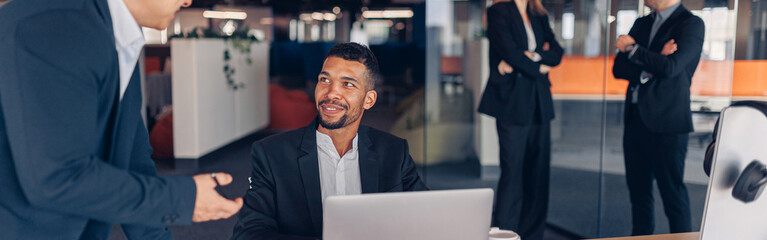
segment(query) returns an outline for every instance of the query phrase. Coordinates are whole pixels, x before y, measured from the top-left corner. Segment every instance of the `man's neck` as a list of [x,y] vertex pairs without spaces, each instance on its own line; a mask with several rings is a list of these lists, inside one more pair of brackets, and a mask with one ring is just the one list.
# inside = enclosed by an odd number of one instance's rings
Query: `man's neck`
[[360,121],[358,120],[353,123],[347,126],[337,129],[327,129],[320,125],[318,127],[317,131],[327,135],[330,137],[339,155],[339,156],[343,157],[345,153],[353,148],[352,143],[354,138],[357,134],[358,128],[359,130]]
[[514,0],[514,1],[517,6],[520,13],[526,13],[527,8],[528,0]]
[[664,3],[659,5],[657,9],[655,9],[656,12],[660,12],[680,2],[680,0],[670,0]]

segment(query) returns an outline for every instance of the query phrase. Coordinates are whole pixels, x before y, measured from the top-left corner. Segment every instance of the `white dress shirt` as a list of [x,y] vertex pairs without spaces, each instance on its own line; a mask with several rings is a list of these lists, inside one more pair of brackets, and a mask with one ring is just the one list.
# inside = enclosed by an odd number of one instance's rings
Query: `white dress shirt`
[[358,144],[358,135],[355,136],[352,142],[352,149],[340,157],[329,135],[316,131],[316,136],[322,199],[323,203],[328,196],[345,195],[356,195],[361,194],[361,184],[359,164]]
[[108,5],[111,16],[116,48],[118,56],[120,83],[120,100],[121,100],[127,88],[139,57],[141,51],[145,43],[144,37],[140,27],[122,0],[108,0]]
[[533,52],[534,56],[531,60],[535,62],[539,62],[542,58],[542,56],[534,50],[538,47],[537,46],[536,40],[534,32],[531,27],[530,23],[525,22],[523,25],[524,25],[526,32],[528,43],[528,51]]

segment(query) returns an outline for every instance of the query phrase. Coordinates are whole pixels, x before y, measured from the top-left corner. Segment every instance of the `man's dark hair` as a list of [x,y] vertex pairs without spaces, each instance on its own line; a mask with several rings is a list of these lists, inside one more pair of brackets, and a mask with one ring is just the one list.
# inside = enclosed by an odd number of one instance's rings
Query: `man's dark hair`
[[377,81],[380,79],[380,71],[378,62],[371,50],[367,47],[353,42],[341,43],[337,44],[330,49],[326,56],[326,60],[329,57],[338,57],[348,61],[356,61],[362,63],[366,67],[368,75],[365,85],[366,85],[366,91],[373,90]]

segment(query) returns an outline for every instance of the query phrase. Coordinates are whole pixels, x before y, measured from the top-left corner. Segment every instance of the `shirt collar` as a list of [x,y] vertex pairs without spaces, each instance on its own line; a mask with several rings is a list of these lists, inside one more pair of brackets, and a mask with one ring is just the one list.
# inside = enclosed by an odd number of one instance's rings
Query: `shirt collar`
[[[337,152],[335,146],[332,141],[332,138],[329,136],[317,130],[316,129],[317,140],[317,144],[318,148],[324,150],[333,152]],[[352,144],[352,149],[347,152],[348,153],[353,153],[357,151],[358,145],[358,138],[359,134],[357,133],[354,138]],[[342,157],[347,153],[343,153],[345,154],[340,156],[341,157]]]
[[[130,47],[143,47],[144,41],[144,37],[140,27],[133,16],[128,9],[123,0],[108,0],[108,5],[112,21],[113,29],[116,45],[121,48]],[[135,44],[138,46],[131,46],[131,44]]]
[[669,18],[678,7],[681,6],[681,1],[659,12],[655,11],[656,16],[659,14],[662,20],[664,21]]

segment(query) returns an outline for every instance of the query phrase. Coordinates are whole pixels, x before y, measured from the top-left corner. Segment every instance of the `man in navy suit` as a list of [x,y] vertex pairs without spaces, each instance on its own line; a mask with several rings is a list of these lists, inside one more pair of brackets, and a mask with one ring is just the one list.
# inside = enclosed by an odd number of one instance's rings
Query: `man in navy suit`
[[628,35],[619,36],[616,46],[621,52],[616,56],[613,71],[614,77],[629,80],[626,99],[624,139],[623,143],[627,183],[632,207],[632,235],[645,235],[652,234],[654,230],[654,206],[652,192],[653,179],[657,181],[671,233],[692,231],[688,191],[683,181],[684,165],[687,150],[688,134],[693,128],[690,106],[690,84],[701,55],[705,29],[703,21],[685,8],[679,0],[646,0],[644,4],[653,9],[653,13],[636,20]]
[[[14,0],[0,7],[0,122],[0,239],[108,239],[113,224],[120,224],[129,239],[171,239],[171,235],[165,226],[228,218],[242,207],[242,199],[231,201],[220,196],[215,190],[216,184],[210,174],[188,177],[157,177],[146,130],[140,114],[141,92],[137,59],[143,46],[143,36],[138,25],[161,29],[165,29],[177,10],[191,4],[191,0]],[[233,181],[228,174],[220,173],[213,176],[225,185]]]
[[380,76],[377,60],[368,48],[355,43],[342,43],[333,47],[327,55],[315,89],[315,98],[319,115],[316,120],[305,127],[266,138],[253,144],[251,153],[253,166],[250,187],[245,196],[245,204],[239,215],[232,239],[291,239],[320,238],[322,234],[322,202],[329,196],[385,192],[427,190],[416,170],[405,140],[366,126],[359,126],[364,111],[374,106],[377,96],[374,88],[376,79]]

